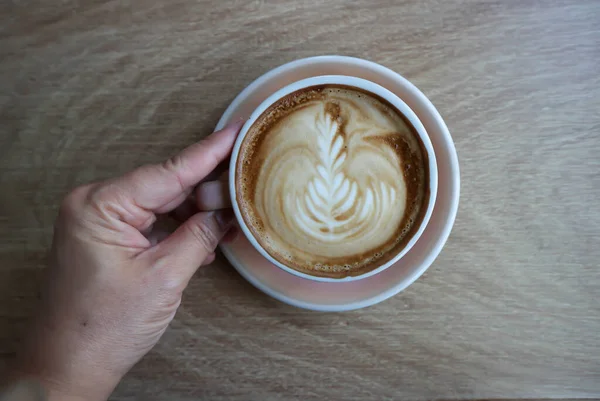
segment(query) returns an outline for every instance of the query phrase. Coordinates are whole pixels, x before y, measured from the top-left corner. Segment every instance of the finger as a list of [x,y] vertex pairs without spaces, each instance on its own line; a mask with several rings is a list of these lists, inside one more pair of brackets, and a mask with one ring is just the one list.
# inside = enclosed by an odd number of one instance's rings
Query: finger
[[213,181],[201,183],[195,190],[196,204],[199,210],[205,211],[221,209],[231,207],[231,202],[229,194],[228,181],[218,180],[220,181]]
[[149,209],[157,213],[165,213],[173,210],[185,201],[193,192],[193,188],[188,188],[161,207],[154,210]]
[[162,259],[167,261],[170,269],[173,269],[174,278],[179,284],[186,285],[189,280],[197,269],[215,250],[219,242],[232,226],[234,222],[234,216],[231,209],[224,209],[219,211],[198,213],[190,218],[166,239],[153,248],[147,251],[151,253],[152,257],[157,260]]
[[139,169],[124,177],[116,185],[121,187],[123,191],[129,194],[136,204],[146,209],[161,213],[166,212],[165,207],[174,207],[168,203],[179,197],[212,171],[217,165],[229,155],[238,132],[241,127],[241,122],[230,126],[211,135],[202,141],[192,145],[164,163]]
[[206,211],[222,209],[231,207],[231,200],[229,195],[228,178],[228,174],[224,174],[216,181],[206,181],[199,184],[196,188],[192,196],[187,197],[183,202],[169,213],[169,216],[182,223],[195,214],[201,211]]
[[185,200],[191,189],[215,168],[222,161],[229,155],[243,122],[239,122],[230,125],[185,149],[180,153],[162,164],[144,166],[133,171],[102,186],[98,194],[101,203],[111,204],[107,208],[111,213],[116,214],[118,218],[135,227],[147,221],[151,212],[164,213],[172,210]]

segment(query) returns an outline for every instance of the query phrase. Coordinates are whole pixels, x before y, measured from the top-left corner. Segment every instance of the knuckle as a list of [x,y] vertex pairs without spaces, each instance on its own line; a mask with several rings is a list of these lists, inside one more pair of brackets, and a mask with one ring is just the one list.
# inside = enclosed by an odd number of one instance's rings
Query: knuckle
[[174,177],[178,181],[182,191],[185,191],[185,186],[180,178],[182,174],[186,171],[186,164],[181,154],[178,154],[168,159],[162,163],[162,168]]
[[213,252],[217,245],[219,240],[209,225],[206,221],[201,221],[190,224],[187,224],[186,226],[191,235],[195,238],[197,242],[209,252]]
[[91,183],[87,185],[79,186],[74,189],[64,197],[60,206],[60,214],[71,216],[77,214],[82,208],[85,203],[92,186]]
[[166,169],[164,170],[173,171],[177,171],[179,167],[182,163],[181,156],[178,154],[169,158],[162,163],[162,166]]
[[110,182],[106,182],[96,186],[90,191],[89,191],[86,199],[88,206],[90,206],[92,210],[99,211],[104,210],[107,206],[109,204],[120,197],[120,193],[118,189]]
[[89,184],[76,188],[69,194],[65,198],[62,203],[60,213],[69,218],[88,220],[93,216],[105,217],[107,213],[114,213],[115,204],[118,204],[123,195],[117,186],[110,180],[107,181]]

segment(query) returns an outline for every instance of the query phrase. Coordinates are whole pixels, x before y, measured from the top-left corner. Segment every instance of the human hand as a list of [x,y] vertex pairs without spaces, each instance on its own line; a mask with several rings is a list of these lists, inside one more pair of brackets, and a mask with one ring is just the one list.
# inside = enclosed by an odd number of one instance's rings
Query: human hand
[[[106,400],[124,374],[155,345],[173,318],[181,301],[182,292],[198,267],[213,262],[216,245],[231,229],[234,219],[232,211],[227,209],[192,214],[176,231],[157,244],[148,235],[158,214],[173,212],[180,215],[189,214],[189,198],[197,184],[216,168],[229,154],[241,126],[238,122],[189,147],[163,164],[144,166],[122,177],[77,188],[65,198],[56,223],[51,262],[41,309],[30,332],[30,337],[19,359],[19,377],[38,381],[47,390],[50,400]],[[224,207],[219,184],[207,184],[197,190],[197,201],[203,209]]]

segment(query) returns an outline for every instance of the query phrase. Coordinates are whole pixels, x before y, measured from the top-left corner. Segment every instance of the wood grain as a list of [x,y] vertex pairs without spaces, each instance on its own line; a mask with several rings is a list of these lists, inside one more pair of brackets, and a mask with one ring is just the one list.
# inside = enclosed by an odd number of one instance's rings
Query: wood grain
[[123,380],[112,400],[205,400],[563,398],[600,397],[600,247],[600,1],[544,1],[456,0],[294,1],[8,0],[0,4],[0,354],[4,363],[17,349],[24,324],[34,308],[58,202],[69,189],[80,183],[120,174],[140,164],[161,160],[209,133],[228,103],[254,78],[285,61],[320,54],[344,54],[370,59],[400,72],[422,89],[443,114],[457,144],[462,176],[461,205],[454,230],[444,251],[424,277],[404,292],[380,305],[352,313],[322,314],[295,309],[268,298],[245,282],[222,258],[194,277],[175,321],[156,348]]

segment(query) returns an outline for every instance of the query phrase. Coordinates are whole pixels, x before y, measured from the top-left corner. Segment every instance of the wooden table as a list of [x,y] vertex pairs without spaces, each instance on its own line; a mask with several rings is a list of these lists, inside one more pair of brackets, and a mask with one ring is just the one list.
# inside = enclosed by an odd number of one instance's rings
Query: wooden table
[[35,305],[58,202],[68,189],[77,184],[122,173],[144,163],[159,161],[210,132],[231,99],[256,77],[283,62],[318,54],[344,54],[370,59],[402,73],[427,94],[445,118],[456,142],[462,173],[461,203],[456,225],[444,251],[427,273],[406,291],[379,305],[352,313],[326,314],[299,310],[270,299],[242,279],[222,258],[199,272],[190,285],[176,319],[157,347],[125,378],[114,394],[113,400],[341,400],[600,397],[600,3],[592,0],[536,1],[359,0],[297,1],[7,0],[0,3],[0,347],[3,364],[16,352],[25,322]]

